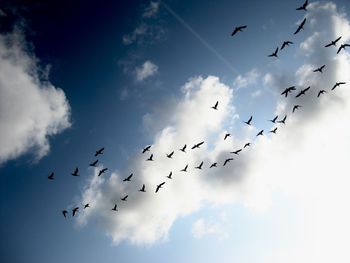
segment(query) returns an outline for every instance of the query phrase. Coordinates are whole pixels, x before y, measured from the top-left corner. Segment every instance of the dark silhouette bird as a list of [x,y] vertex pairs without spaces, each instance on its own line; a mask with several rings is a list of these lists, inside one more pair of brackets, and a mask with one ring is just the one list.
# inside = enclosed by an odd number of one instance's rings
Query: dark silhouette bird
[[210,168],[217,167],[217,162],[214,162],[214,163],[210,165]]
[[195,167],[196,169],[200,169],[201,170],[202,169],[203,161],[200,163],[201,164]]
[[172,172],[170,172],[168,176],[165,176],[169,179],[172,179]]
[[331,90],[333,90],[339,86],[342,85],[346,84],[346,82],[337,82],[332,88]]
[[184,169],[183,169],[179,171],[186,172],[187,172],[188,165],[186,165]]
[[142,151],[143,154],[148,151],[150,150],[151,146],[152,145],[149,145],[145,147]]
[[301,96],[301,95],[305,95],[306,91],[307,91],[311,88],[310,87],[309,85],[308,87],[300,91],[295,97],[297,98]]
[[321,94],[327,93],[328,92],[324,90],[320,90],[318,93],[317,97],[320,97]]
[[261,130],[256,136],[257,137],[258,136],[262,136],[264,131],[265,130]]
[[286,88],[281,94],[281,95],[285,95],[286,98],[288,96],[288,92],[289,93],[292,91],[296,90],[295,86],[293,86]]
[[145,184],[143,184],[141,188],[141,189],[138,190],[141,192],[146,192],[145,188]]
[[68,213],[68,211],[67,210],[63,210],[62,213],[65,218],[66,218],[66,217]]
[[211,107],[212,109],[217,110],[218,105],[218,101],[217,101],[214,106]]
[[89,164],[89,166],[94,167],[96,167],[96,165],[98,162],[98,160],[95,161]]
[[226,133],[224,137],[224,141],[225,140],[232,135],[228,133]]
[[270,57],[274,57],[278,58],[278,55],[277,55],[279,48],[277,47],[274,52],[267,56]]
[[229,158],[225,160],[223,166],[224,166],[229,162],[235,159],[232,158]]
[[251,145],[249,142],[245,144],[243,148],[250,147]]
[[281,123],[285,124],[285,123],[287,116],[286,114],[283,119],[276,122]]
[[336,44],[342,37],[341,36],[336,39],[337,40],[331,41],[332,42],[326,45],[325,46],[325,47],[336,46]]
[[98,174],[98,176],[100,176],[108,170],[108,168],[103,168],[105,169],[100,170]]
[[308,0],[306,0],[303,5],[295,9],[298,10],[302,10],[307,11],[306,6],[307,8],[308,2]]
[[232,33],[231,32],[231,36],[233,36],[238,32],[243,32],[243,29],[247,28],[247,25],[242,25],[244,26],[239,26],[235,27]]
[[94,156],[96,157],[97,156],[101,154],[103,154],[104,148],[104,147],[96,151]]
[[201,142],[196,144],[190,149],[200,148],[200,146],[204,144],[204,141]]
[[49,176],[48,177],[49,180],[54,180],[54,172],[51,172]]
[[238,155],[242,150],[243,149],[239,149],[237,150],[229,153],[232,153]]
[[162,189],[162,186],[166,183],[164,182],[160,183],[162,184],[157,185],[155,192],[156,194],[158,192],[161,187]]
[[131,181],[131,179],[133,175],[133,174],[132,172],[129,176],[124,179],[123,178],[123,182]]
[[145,161],[154,161],[153,158],[153,154],[149,155],[151,156]]
[[296,31],[295,30],[294,35],[297,34],[302,28],[304,31],[304,28],[303,28],[305,24],[306,20],[306,18],[304,18],[304,19],[298,27]]
[[79,173],[79,169],[77,167],[72,174],[71,172],[71,175],[75,176],[79,176],[78,171]]
[[276,126],[274,129],[269,131],[271,133],[272,133],[276,134],[277,128]]
[[168,158],[172,158],[172,157],[174,153],[174,151],[172,152],[171,153],[166,155]]
[[318,72],[323,73],[323,69],[324,69],[326,65],[322,65],[322,66],[312,71],[314,72]]
[[300,108],[301,107],[303,106],[300,105],[294,105],[292,111],[292,113],[296,112],[294,111]]
[[89,208],[90,208],[90,207],[89,203],[88,203],[84,205],[84,209]]
[[76,208],[72,209],[72,216],[74,217],[78,211],[79,207],[74,207]]
[[122,198],[120,199],[123,201],[127,201],[128,195],[127,195]]
[[249,121],[244,121],[245,124],[250,125],[251,125],[251,123],[253,116],[252,116],[247,120]]
[[345,51],[346,47],[350,47],[350,44],[342,44],[339,48],[337,52],[338,55],[343,48]]
[[115,204],[113,208],[110,210],[114,211],[118,211],[117,206],[117,204]]
[[278,115],[276,116],[271,120],[269,120],[270,122],[275,123],[276,123],[276,121],[278,117]]
[[185,150],[187,146],[186,143],[183,147],[184,148],[179,149],[181,150],[179,151],[186,152]]
[[295,44],[293,42],[289,41],[284,41],[281,47],[281,49],[282,51],[285,47],[290,45],[291,44]]

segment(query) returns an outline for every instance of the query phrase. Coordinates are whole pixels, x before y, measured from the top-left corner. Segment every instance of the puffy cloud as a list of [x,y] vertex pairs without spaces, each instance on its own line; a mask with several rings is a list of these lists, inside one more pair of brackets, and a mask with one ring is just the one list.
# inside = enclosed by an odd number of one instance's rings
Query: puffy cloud
[[158,66],[150,61],[148,60],[141,65],[141,66],[136,68],[135,71],[136,76],[136,80],[141,81],[142,81],[158,73]]
[[26,52],[23,47],[24,40],[19,32],[7,35],[0,35],[0,139],[0,163],[13,159],[32,150],[34,151],[37,159],[39,159],[47,153],[50,147],[48,137],[58,133],[70,126],[69,118],[70,112],[70,108],[64,93],[61,89],[54,87],[48,80],[42,81],[39,76],[40,72],[36,64],[36,58]]
[[242,88],[247,86],[256,84],[258,79],[260,76],[260,74],[257,69],[255,69],[255,68],[251,70],[244,75],[238,75],[235,79],[233,85],[236,88]]
[[192,225],[192,229],[191,230],[194,237],[198,239],[202,238],[206,236],[216,236],[220,238],[220,239],[224,239],[228,237],[228,234],[225,229],[225,225],[227,224],[227,219],[225,213],[221,213],[218,218],[208,220],[204,218],[200,218],[195,221]]

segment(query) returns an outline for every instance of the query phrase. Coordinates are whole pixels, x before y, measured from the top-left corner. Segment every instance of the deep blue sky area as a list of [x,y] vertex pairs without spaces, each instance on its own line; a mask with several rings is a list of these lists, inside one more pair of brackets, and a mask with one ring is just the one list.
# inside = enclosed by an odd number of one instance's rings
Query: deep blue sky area
[[[99,160],[112,170],[124,171],[128,158],[152,142],[152,136],[143,124],[143,116],[181,96],[181,87],[190,77],[216,75],[224,83],[231,86],[238,74],[244,74],[254,68],[261,70],[273,69],[274,65],[267,57],[276,47],[289,38],[298,43],[302,42],[300,36],[292,37],[297,22],[305,15],[294,10],[303,1],[291,0],[204,1],[200,0],[186,1],[170,0],[165,2],[197,33],[232,65],[234,71],[226,65],[161,5],[156,18],[142,19],[143,10],[149,5],[149,1],[97,1],[1,1],[0,7],[7,15],[0,18],[0,29],[2,34],[12,32],[15,27],[23,33],[28,51],[37,58],[39,67],[43,69],[48,65],[50,69],[49,81],[64,91],[71,108],[71,127],[56,135],[49,138],[50,152],[37,162],[31,152],[0,165],[0,262],[6,263],[77,262],[215,262],[231,261],[244,262],[234,253],[238,250],[246,251],[250,233],[242,233],[237,229],[237,235],[224,241],[212,239],[198,240],[191,238],[189,221],[203,212],[199,211],[185,219],[180,217],[169,233],[168,241],[150,246],[136,246],[123,242],[117,246],[113,245],[109,236],[100,227],[79,227],[62,217],[61,211],[78,198],[87,176],[93,170],[81,168],[81,179],[70,176],[75,167],[83,167],[94,160],[93,154],[99,147],[106,147],[105,153]],[[266,97],[254,105],[246,102],[252,92],[262,85],[258,83],[250,90],[234,90],[235,105],[238,113],[243,118],[249,117],[254,106],[256,119],[268,120],[275,109],[269,106],[270,99]],[[160,38],[146,38],[140,43],[124,44],[122,38],[143,23],[153,26]],[[159,67],[158,73],[142,82],[135,80],[134,69],[148,59]],[[239,222],[255,220],[238,205],[232,209]],[[234,25],[248,24],[248,30],[232,39],[230,35]],[[298,59],[290,53],[280,59],[289,62],[290,68],[296,69],[300,65]],[[348,0],[336,0],[338,8],[348,14],[350,6]],[[269,233],[257,223],[255,230],[262,236]],[[57,177],[54,184],[46,178],[52,170]],[[264,247],[264,240],[257,240],[255,245]],[[126,91],[126,97],[121,96]],[[227,243],[236,245],[231,247]]]

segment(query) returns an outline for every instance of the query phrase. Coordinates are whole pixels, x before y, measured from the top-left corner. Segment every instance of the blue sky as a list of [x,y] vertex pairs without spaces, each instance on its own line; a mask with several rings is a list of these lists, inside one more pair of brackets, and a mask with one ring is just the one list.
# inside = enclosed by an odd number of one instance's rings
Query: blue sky
[[[294,10],[303,3],[299,1],[192,1],[188,3],[173,0],[162,3],[157,1],[108,1],[103,3],[92,1],[74,4],[58,2],[25,4],[21,1],[10,1],[0,5],[0,127],[0,227],[1,262],[113,262],[120,260],[127,262],[233,261],[242,262],[312,262],[347,261],[346,245],[350,230],[346,222],[350,215],[346,206],[348,180],[346,176],[350,126],[347,117],[350,110],[348,84],[330,91],[334,83],[340,81],[349,82],[350,56],[347,49],[336,55],[337,48],[324,48],[325,44],[342,35],[340,43],[350,43],[349,3],[345,0],[311,2],[307,12]],[[298,101],[293,97],[283,98],[280,94],[285,87],[297,85],[297,91],[310,85],[312,90]],[[248,141],[252,142],[252,149],[244,150],[228,167],[222,168],[222,161]],[[278,125],[277,137],[266,133],[274,127],[268,120],[279,114],[280,118],[287,114],[287,125]],[[92,207],[80,212],[76,218],[62,216],[61,211],[88,203]],[[204,139],[203,148],[180,156],[178,149],[186,143],[188,148]],[[155,158],[154,164],[149,164],[140,152],[145,145],[151,145]],[[99,159],[101,166],[93,170],[87,165],[95,159],[94,151],[105,146],[105,152]],[[291,40],[295,43],[281,51],[277,59],[266,57],[286,40]],[[132,194],[145,182],[149,191],[143,196]],[[248,25],[247,29],[231,37],[232,28],[239,25]],[[306,28],[296,35],[292,34],[306,15]],[[135,175],[131,184],[125,184],[120,181],[133,171]],[[203,159],[206,168],[200,173],[192,168]],[[188,163],[191,171],[185,177],[177,171]],[[311,71],[326,63],[326,71],[322,75]],[[167,181],[157,196],[153,188],[162,181]],[[108,173],[98,178],[96,174],[101,167],[108,167]],[[69,174],[78,166],[82,175],[78,179]],[[327,90],[326,95],[317,100],[316,95],[321,88]],[[303,108],[292,114],[291,109],[296,102]],[[175,154],[170,163],[164,155],[173,150]],[[118,199],[128,193],[130,201],[124,204]],[[165,178],[170,170],[174,171],[174,178],[171,182]],[[265,129],[266,135],[255,139],[256,132]],[[110,214],[115,202],[119,207],[118,214]],[[55,172],[55,181],[49,181],[47,177],[51,171]],[[243,124],[253,114],[253,126]],[[219,111],[209,109],[219,100]],[[209,164],[219,162],[219,168],[209,169]],[[226,133],[232,134],[228,140],[222,140]]]

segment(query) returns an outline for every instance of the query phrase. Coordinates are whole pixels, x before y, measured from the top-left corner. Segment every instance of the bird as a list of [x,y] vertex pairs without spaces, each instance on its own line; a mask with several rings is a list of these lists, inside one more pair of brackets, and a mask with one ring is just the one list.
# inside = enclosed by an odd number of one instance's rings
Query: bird
[[150,150],[151,146],[152,145],[150,145],[146,146],[145,148],[143,148],[142,152],[143,154],[148,151]]
[[288,96],[288,92],[289,93],[292,91],[296,90],[295,86],[293,86],[286,88],[281,94],[281,95],[285,95],[286,98]]
[[271,133],[272,133],[276,134],[277,128],[276,126],[274,129],[269,131]]
[[113,208],[110,210],[114,211],[118,211],[117,206],[117,204],[115,204]]
[[200,148],[201,145],[204,144],[204,141],[201,142],[196,144],[190,149]]
[[247,125],[251,125],[251,123],[253,116],[252,116],[248,119],[249,120],[245,122],[245,120],[244,123],[246,123]]
[[201,164],[195,167],[196,169],[200,169],[201,170],[202,169],[203,161],[200,163]]
[[338,55],[343,48],[345,51],[346,47],[350,47],[350,44],[342,44],[339,48],[337,52]]
[[96,157],[97,156],[101,154],[103,154],[104,148],[103,146],[102,148],[96,151],[94,156]]
[[225,160],[223,166],[224,166],[229,162],[235,159],[232,158],[229,158]]
[[332,88],[331,90],[333,90],[339,86],[342,85],[346,84],[346,82],[337,82]]
[[292,113],[296,112],[294,111],[300,108],[301,107],[303,106],[300,105],[294,105],[292,111]]
[[174,151],[169,154],[167,154],[165,155],[169,158],[172,158],[172,156],[174,153]]
[[71,175],[75,176],[79,176],[78,171],[79,173],[79,169],[77,167],[72,174],[71,172]]
[[172,172],[170,172],[168,176],[165,176],[169,179],[172,179]]
[[122,180],[124,181],[122,182],[131,181],[131,179],[133,175],[133,174],[132,172],[129,176]]
[[276,122],[281,123],[285,124],[285,123],[287,116],[286,114],[283,119]]
[[54,172],[51,172],[49,176],[48,177],[49,180],[54,180]]
[[305,30],[304,29],[303,27],[306,21],[306,18],[304,18],[304,19],[298,27],[296,31],[295,30],[294,35],[297,34],[301,29]]
[[224,137],[224,141],[225,140],[232,135],[230,133],[226,133]]
[[282,51],[285,47],[290,45],[291,44],[295,44],[293,42],[289,41],[284,41],[281,47],[281,49]]
[[238,32],[243,32],[243,29],[247,28],[247,25],[242,25],[244,26],[239,26],[235,27],[232,33],[231,32],[231,36],[233,36]]
[[185,152],[187,152],[185,150],[187,146],[186,143],[180,150],[180,151]]
[[123,201],[127,201],[128,195],[127,195],[122,198],[120,199]]
[[306,0],[303,5],[295,9],[298,10],[302,10],[307,11],[306,6],[307,8],[308,2],[308,0]]
[[262,137],[264,130],[261,130],[256,136],[256,137],[261,135]]
[[90,207],[89,203],[88,203],[84,205],[84,209],[89,208],[90,208]]
[[326,65],[322,65],[322,66],[312,71],[314,72],[318,72],[323,73],[323,69],[324,69]]
[[186,172],[187,172],[188,165],[186,165],[184,169],[183,169],[179,171]]
[[270,122],[275,123],[276,123],[276,121],[278,117],[278,115],[276,116],[271,120],[269,120]]
[[270,57],[274,57],[278,58],[278,55],[277,55],[279,48],[277,47],[275,51],[269,55],[267,56]]
[[154,161],[153,158],[153,154],[149,155],[151,156],[145,161]]
[[324,90],[320,90],[318,93],[317,98],[320,97],[321,94],[327,93],[328,92]]
[[72,217],[73,215],[73,218],[78,211],[79,207],[74,207],[76,208],[72,209]]
[[250,147],[251,145],[249,142],[245,144],[243,148]]
[[65,218],[66,218],[66,217],[68,213],[68,211],[67,210],[63,210],[62,213]]
[[98,174],[98,176],[100,176],[108,170],[108,168],[103,168],[105,169],[100,170]]
[[162,184],[157,185],[155,193],[157,193],[158,192],[161,187],[162,189],[162,186],[166,183],[164,182],[160,183]]
[[220,102],[217,101],[214,106],[211,107],[212,109],[217,110],[218,104]]
[[336,39],[337,40],[332,41],[330,41],[332,42],[326,45],[325,46],[325,47],[329,47],[333,45],[334,46],[336,46],[336,43],[343,37],[341,36]]
[[210,168],[217,167],[217,162],[214,162],[214,163],[210,165]]
[[96,167],[96,165],[98,162],[98,160],[95,161],[89,164],[89,166],[94,167]]
[[311,88],[310,87],[309,85],[308,87],[300,91],[295,97],[297,98],[301,96],[301,95],[305,95],[306,91],[307,91]]
[[229,152],[237,155],[243,150],[241,149],[231,152]]
[[141,188],[141,189],[138,190],[141,192],[146,192],[145,188],[145,184],[143,184]]

